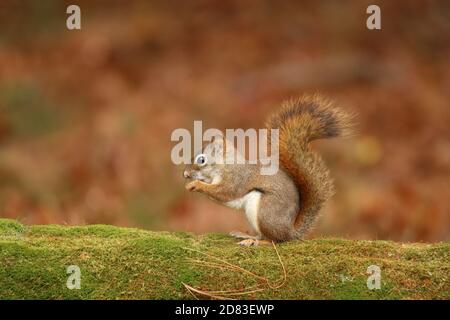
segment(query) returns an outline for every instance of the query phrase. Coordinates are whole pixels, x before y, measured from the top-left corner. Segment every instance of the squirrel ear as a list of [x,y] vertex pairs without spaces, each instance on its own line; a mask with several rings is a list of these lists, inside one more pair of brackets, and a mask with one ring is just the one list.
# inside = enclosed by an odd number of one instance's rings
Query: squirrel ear
[[213,144],[214,146],[214,150],[215,156],[223,156],[224,150],[223,143],[223,139],[215,139]]
[[208,157],[208,159],[214,159],[215,164],[216,163],[220,163],[223,159],[224,150],[223,145],[223,139],[219,138],[215,138],[214,140],[205,147],[204,152]]
[[210,141],[211,141],[211,144],[218,143],[221,139],[222,141],[222,137],[218,136],[213,136],[215,137],[212,137]]
[[203,140],[212,142],[223,139],[223,135],[221,131],[217,129],[211,128],[205,131],[203,135]]

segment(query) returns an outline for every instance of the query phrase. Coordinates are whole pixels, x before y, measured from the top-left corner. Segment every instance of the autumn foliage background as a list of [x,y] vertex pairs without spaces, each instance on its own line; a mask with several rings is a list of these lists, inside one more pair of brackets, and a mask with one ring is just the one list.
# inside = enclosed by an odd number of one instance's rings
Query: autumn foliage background
[[[248,229],[244,216],[184,190],[181,167],[172,165],[170,133],[177,128],[192,128],[194,120],[203,120],[204,128],[260,128],[266,116],[286,98],[304,93],[321,93],[358,114],[358,135],[352,139],[318,142],[315,146],[324,156],[336,181],[337,195],[328,203],[313,235],[408,241],[450,241],[450,29],[448,15],[449,1],[75,1],[0,1],[0,217],[15,218],[26,224],[87,224],[100,223],[160,230],[192,231],[197,233]],[[82,9],[82,30],[66,30],[66,6],[77,3]],[[369,31],[366,27],[366,7],[377,3],[382,9],[382,30]]]

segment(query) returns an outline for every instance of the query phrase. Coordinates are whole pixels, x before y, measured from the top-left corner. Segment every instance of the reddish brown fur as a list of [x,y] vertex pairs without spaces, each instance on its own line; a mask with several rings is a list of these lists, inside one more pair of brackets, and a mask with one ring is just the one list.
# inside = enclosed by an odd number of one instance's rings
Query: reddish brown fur
[[314,223],[323,204],[333,193],[333,184],[327,168],[320,157],[310,149],[309,142],[321,138],[329,138],[347,134],[350,126],[350,117],[323,99],[316,96],[289,101],[267,121],[267,128],[276,128],[280,130],[279,140],[280,170],[273,175],[260,175],[260,165],[242,164],[222,164],[210,163],[203,167],[186,166],[186,177],[195,177],[200,173],[213,172],[220,177],[220,183],[210,184],[196,180],[192,181],[185,186],[189,190],[204,193],[214,200],[225,205],[229,202],[243,197],[255,190],[260,193],[259,207],[257,213],[257,228],[258,237],[270,239],[276,241],[287,241],[302,238]]
[[267,122],[267,127],[280,129],[279,149],[281,166],[295,181],[298,189],[300,200],[300,208],[294,224],[298,233],[298,237],[302,237],[310,228],[314,222],[324,202],[333,195],[334,189],[332,180],[329,176],[328,170],[320,157],[310,149],[309,142],[318,139],[345,136],[351,133],[352,121],[352,116],[335,107],[328,101],[318,96],[305,96],[299,99],[287,101],[278,112],[270,117]]

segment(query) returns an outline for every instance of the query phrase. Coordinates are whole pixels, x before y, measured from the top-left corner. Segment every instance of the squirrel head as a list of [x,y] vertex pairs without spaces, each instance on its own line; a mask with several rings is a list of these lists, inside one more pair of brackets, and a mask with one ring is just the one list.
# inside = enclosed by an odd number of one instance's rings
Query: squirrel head
[[199,180],[206,183],[211,183],[215,182],[219,179],[220,175],[220,171],[219,166],[223,165],[223,142],[215,140],[207,145],[201,150],[197,152],[191,161],[191,163],[186,166],[183,173],[184,178],[192,180]]
[[[191,180],[199,180],[206,183],[216,184],[220,182],[224,171],[226,167],[234,162],[230,160],[236,159],[243,156],[234,148],[234,144],[227,143],[227,139],[214,139],[212,143],[207,144],[200,152],[197,152],[191,161],[191,164],[186,165],[183,174],[184,178]],[[224,146],[230,146],[224,150]]]

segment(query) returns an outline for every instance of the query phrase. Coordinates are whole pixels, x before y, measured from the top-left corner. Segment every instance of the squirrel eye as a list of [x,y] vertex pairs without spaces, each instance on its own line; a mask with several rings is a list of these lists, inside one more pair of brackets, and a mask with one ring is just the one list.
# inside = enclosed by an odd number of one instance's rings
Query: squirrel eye
[[198,166],[202,166],[206,165],[207,161],[206,155],[202,154],[200,154],[196,156],[195,161],[195,162]]

